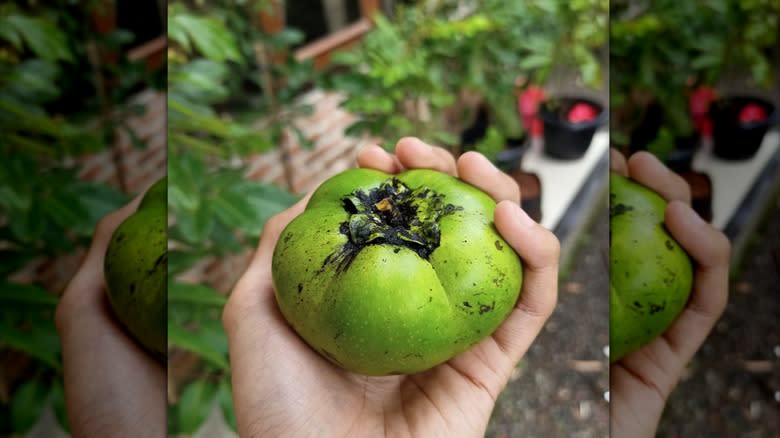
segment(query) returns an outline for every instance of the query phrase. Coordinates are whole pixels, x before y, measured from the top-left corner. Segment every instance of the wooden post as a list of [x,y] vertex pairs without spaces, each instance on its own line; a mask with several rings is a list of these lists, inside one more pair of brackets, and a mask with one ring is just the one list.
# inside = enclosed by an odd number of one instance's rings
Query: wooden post
[[360,0],[360,4],[359,2],[361,16],[365,18],[372,19],[373,15],[380,10],[380,0]]
[[272,35],[281,31],[285,28],[286,22],[286,17],[285,4],[284,0],[270,0],[269,5],[270,11],[266,10],[261,10],[258,15],[258,18],[261,29],[267,34]]

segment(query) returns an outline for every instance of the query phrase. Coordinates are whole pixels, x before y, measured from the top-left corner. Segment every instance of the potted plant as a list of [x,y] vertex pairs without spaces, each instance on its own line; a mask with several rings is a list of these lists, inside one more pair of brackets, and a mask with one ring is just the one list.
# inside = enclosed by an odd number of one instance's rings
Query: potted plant
[[[699,139],[689,108],[701,102],[704,95],[698,91],[688,93],[696,71],[689,65],[707,17],[701,15],[695,3],[663,1],[640,5],[629,1],[617,0],[611,3],[610,50],[610,99],[611,103],[610,138],[612,145],[627,155],[640,150],[649,150],[668,165],[680,168],[688,168]],[[696,128],[701,124],[697,118]]]
[[[563,86],[546,97],[539,107],[539,115],[544,129],[544,154],[559,159],[577,159],[584,155],[597,128],[606,121],[606,105],[584,96],[579,90],[583,87],[598,88],[602,83],[601,63],[599,59],[607,39],[607,15],[609,7],[607,2],[594,0],[579,2],[531,2],[528,7],[533,24],[529,30],[529,36],[525,41],[528,53],[519,65],[526,69],[532,83],[545,84],[554,74],[563,75],[570,71],[576,72],[576,88]],[[528,116],[523,109],[523,102],[519,102],[522,117],[527,120]]]
[[777,48],[778,37],[778,18],[780,14],[780,3],[768,1],[764,2],[749,2],[729,1],[716,3],[702,3],[699,7],[700,14],[705,17],[708,26],[702,29],[691,65],[706,82],[722,89],[719,96],[710,105],[708,113],[712,125],[713,153],[722,159],[733,160],[750,159],[759,148],[766,132],[777,119],[776,105],[760,95],[760,89],[771,87],[772,81],[770,53]]
[[368,133],[381,138],[391,146],[399,136],[414,135],[449,148],[455,154],[474,148],[486,135],[491,125],[505,138],[522,137],[522,130],[513,114],[514,86],[521,49],[518,42],[523,38],[516,29],[525,6],[492,1],[464,11],[453,0],[447,0],[428,4],[399,5],[392,16],[374,15],[376,27],[363,38],[360,45],[350,52],[340,53],[333,58],[338,68],[323,78],[323,87],[346,92],[342,106],[360,117],[348,130],[349,134]]
[[598,127],[606,122],[607,114],[604,106],[592,100],[579,97],[560,97],[544,102],[540,108],[540,114],[544,128],[544,150],[547,155],[554,158],[566,160],[579,159],[585,154]]
[[737,160],[748,159],[755,155],[760,146],[767,131],[777,120],[777,111],[775,105],[765,99],[756,97],[738,96],[717,99],[709,108],[709,114],[713,124],[713,153],[718,157],[729,160]]

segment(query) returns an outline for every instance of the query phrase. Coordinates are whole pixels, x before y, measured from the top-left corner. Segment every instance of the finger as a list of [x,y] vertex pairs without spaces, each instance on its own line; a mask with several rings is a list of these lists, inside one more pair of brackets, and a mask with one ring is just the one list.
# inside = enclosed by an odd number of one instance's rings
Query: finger
[[397,173],[403,170],[401,165],[396,157],[377,145],[369,145],[361,150],[358,155],[357,160],[359,167],[366,168],[372,168],[387,173]]
[[495,224],[500,233],[519,255],[523,263],[523,279],[521,293],[516,307],[494,334],[493,337],[508,359],[505,366],[511,370],[525,353],[553,311],[557,300],[557,287],[560,246],[558,240],[551,232],[535,222],[515,203],[508,201],[501,201],[495,211]]
[[521,195],[519,186],[515,180],[508,175],[497,168],[485,157],[481,154],[476,152],[471,151],[461,155],[457,162],[457,173],[461,179],[476,187],[481,189],[498,202],[506,200],[519,204]]
[[275,245],[284,229],[292,220],[303,212],[313,192],[309,194],[288,209],[274,216],[267,221],[262,232],[258,247],[254,253],[247,269],[237,283],[229,297],[223,312],[223,324],[226,328],[231,327],[234,322],[249,313],[261,317],[276,305],[269,302],[274,299],[271,286],[272,282],[271,265]]
[[396,149],[396,155],[403,167],[408,169],[421,168],[431,169],[443,172],[455,176],[456,168],[454,157],[448,152],[442,148],[429,145],[417,138],[413,137],[404,137],[397,142]]
[[[165,366],[149,354],[123,330],[113,317],[103,286],[102,264],[98,265],[86,264],[68,285],[66,297],[61,300],[56,310],[55,321],[61,344],[62,362],[66,403],[72,436],[94,436],[100,427],[94,421],[102,417],[109,420],[113,428],[123,429],[122,424],[131,427],[136,426],[140,414],[144,418],[146,430],[165,424],[165,418],[157,414],[165,411],[166,395],[165,391],[166,377]],[[121,408],[112,402],[120,392],[123,398]]]
[[679,200],[684,202],[690,204],[691,200],[690,188],[685,180],[677,174],[671,171],[652,154],[643,150],[632,155],[628,160],[627,165],[629,174],[632,179],[650,188],[658,193],[668,201]]
[[727,305],[728,287],[728,271],[730,244],[725,236],[704,221],[686,204],[680,201],[673,201],[667,208],[665,214],[665,223],[672,235],[684,248],[695,261],[694,286],[687,306],[664,334],[633,354],[628,355],[621,360],[622,366],[640,376],[646,387],[663,400],[667,398],[679,380],[685,368],[703,343]]
[[620,152],[613,148],[610,148],[610,170],[619,174],[625,177],[628,177],[628,169],[626,161],[624,156]]
[[683,247],[695,262],[694,287],[688,303],[681,317],[671,326],[666,335],[672,347],[686,364],[690,360],[701,345],[709,332],[725,309],[728,299],[728,276],[730,253],[730,244],[725,235],[707,223],[688,205],[675,200],[666,208],[665,223],[672,235]]

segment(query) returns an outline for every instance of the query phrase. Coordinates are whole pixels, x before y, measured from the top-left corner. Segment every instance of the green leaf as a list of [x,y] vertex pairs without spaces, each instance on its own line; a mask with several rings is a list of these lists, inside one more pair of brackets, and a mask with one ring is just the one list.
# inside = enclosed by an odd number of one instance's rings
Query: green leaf
[[538,69],[542,67],[548,66],[552,60],[549,54],[532,54],[521,59],[518,65],[523,69],[527,70],[531,70]]
[[45,226],[45,218],[41,211],[41,203],[33,203],[27,211],[18,211],[12,210],[7,212],[10,228],[16,238],[22,242],[33,243],[37,242]]
[[226,355],[221,351],[217,349],[210,343],[202,338],[199,333],[190,331],[169,322],[168,327],[168,341],[172,344],[196,354],[210,364],[218,369],[225,371],[229,371],[229,364]]
[[206,420],[216,400],[217,386],[212,382],[202,380],[198,380],[189,384],[183,391],[176,410],[178,419],[178,425],[181,432],[185,434],[192,434],[196,432]]
[[219,384],[217,394],[217,400],[221,409],[226,422],[231,429],[235,432],[237,432],[235,413],[232,396],[232,388],[230,378],[224,378]]
[[0,302],[3,308],[7,308],[20,305],[27,306],[32,306],[55,307],[60,299],[52,295],[42,288],[38,286],[26,284],[4,282],[0,282]]
[[221,83],[227,78],[228,70],[226,64],[207,59],[196,59],[186,65],[174,68],[169,72],[168,81],[170,92],[184,99],[197,102],[214,103],[223,100],[229,95],[229,90]]
[[297,29],[291,28],[288,27],[279,32],[272,35],[269,38],[271,45],[278,48],[284,48],[293,46],[300,43],[304,40],[305,36],[303,32]]
[[718,54],[704,54],[691,60],[690,65],[691,68],[699,70],[699,69],[716,68],[720,66],[722,61],[722,57]]
[[59,379],[55,381],[50,393],[50,400],[57,420],[59,424],[65,431],[69,431],[69,426],[66,407],[63,384]]
[[19,435],[28,432],[40,416],[46,401],[48,394],[48,386],[44,383],[37,380],[31,380],[21,384],[14,393],[10,405],[11,420],[12,430]]
[[21,101],[40,103],[48,102],[56,98],[60,95],[60,91],[55,82],[60,73],[60,68],[53,62],[42,59],[30,59],[15,65],[9,76],[4,84],[5,90]]
[[[24,250],[4,249],[0,251],[0,278],[4,278],[20,269],[29,263],[29,261],[41,255],[41,254],[33,250]],[[4,231],[9,231],[7,227],[0,227],[0,234],[4,234]],[[4,240],[1,236],[0,240]]]
[[98,36],[98,41],[105,49],[117,49],[124,45],[130,45],[135,39],[135,35],[131,31],[124,29],[118,28],[107,34]]
[[129,138],[132,144],[135,149],[144,149],[146,146],[146,142],[140,138],[134,129],[133,129],[123,121],[119,121],[117,125]]
[[261,229],[262,225],[257,226],[259,221],[258,216],[259,211],[253,208],[249,202],[241,196],[235,193],[226,192],[222,193],[211,201],[214,207],[217,218],[228,228],[236,230],[241,230],[250,233],[254,233]]
[[7,16],[0,16],[0,38],[8,42],[17,50],[21,50],[23,46],[23,42],[21,34],[9,23],[8,24]]
[[0,343],[3,343],[13,348],[27,353],[54,369],[61,370],[59,338],[52,320],[46,322],[39,321],[34,324],[28,329],[22,330],[9,325],[5,321],[0,321]]
[[212,228],[209,237],[210,241],[213,243],[212,248],[214,252],[221,255],[238,253],[244,250],[245,246],[236,236],[234,230],[229,229],[220,222],[217,221]]
[[214,350],[219,351],[227,357],[229,350],[227,335],[220,319],[204,319],[200,321],[200,327],[199,334]]
[[42,203],[42,214],[50,221],[65,230],[73,229],[88,221],[89,217],[88,212],[82,204],[80,198],[62,189],[62,187],[56,187],[52,189],[51,196],[46,197]]
[[355,122],[346,128],[344,132],[345,136],[353,136],[358,137],[366,133],[375,135],[381,132],[382,126],[377,125],[374,121],[363,119]]
[[73,61],[73,57],[67,46],[67,38],[65,34],[52,23],[46,19],[41,17],[33,17],[13,14],[5,17],[4,24],[16,30],[22,37],[27,45],[36,56],[46,60],[55,61],[63,60],[66,61]]
[[175,38],[185,49],[189,49],[189,43],[182,43],[185,34],[199,52],[209,59],[220,62],[228,61],[243,62],[238,46],[233,36],[219,19],[215,17],[201,17],[187,13],[177,13],[168,17],[169,30]]
[[74,180],[67,185],[67,190],[76,198],[83,207],[86,212],[86,218],[72,228],[80,235],[86,237],[92,235],[99,220],[122,206],[130,200],[128,195],[111,186],[102,183]]
[[174,249],[168,251],[168,275],[173,276],[185,271],[192,267],[196,263],[201,260],[207,255],[204,252],[195,250],[182,250]]
[[214,226],[215,222],[213,212],[211,209],[211,205],[207,203],[202,203],[198,209],[194,211],[186,211],[176,215],[176,222],[175,227],[184,238],[185,242],[196,246],[204,243]]
[[205,166],[202,160],[192,154],[182,154],[177,156],[175,160],[170,160],[168,168],[168,202],[175,214],[181,211],[187,211],[191,212],[199,208],[201,201],[201,185],[206,173]]
[[168,303],[174,305],[181,303],[211,306],[222,308],[227,300],[227,298],[217,292],[213,289],[207,286],[199,284],[192,284],[173,281],[168,284]]
[[458,137],[447,132],[442,131],[438,131],[433,133],[433,137],[436,141],[441,143],[445,145],[457,145],[460,140]]

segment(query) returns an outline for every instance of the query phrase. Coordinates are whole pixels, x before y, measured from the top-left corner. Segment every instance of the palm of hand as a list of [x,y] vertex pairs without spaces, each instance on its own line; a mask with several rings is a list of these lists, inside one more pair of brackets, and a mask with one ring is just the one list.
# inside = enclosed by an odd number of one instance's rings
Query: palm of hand
[[635,153],[627,162],[620,154],[613,153],[610,160],[612,169],[656,191],[669,202],[665,214],[665,226],[695,261],[694,285],[687,307],[663,335],[610,366],[610,410],[611,432],[614,436],[653,436],[668,396],[677,384],[686,366],[706,338],[726,306],[728,290],[728,269],[730,245],[725,235],[703,221],[690,207],[690,189],[683,179],[670,171],[649,153]]
[[[500,348],[495,339],[489,338],[450,361],[425,372],[409,375],[378,377],[362,376],[343,369],[327,361],[309,347],[292,331],[279,329],[260,350],[266,367],[262,370],[268,384],[262,391],[267,397],[262,403],[268,411],[262,435],[272,436],[287,431],[288,425],[299,425],[301,429],[295,431],[294,436],[320,436],[321,430],[328,430],[335,436],[377,436],[398,434],[416,436],[435,436],[449,432],[481,437],[496,398],[509,377],[504,370],[494,369],[492,364],[505,363],[510,359]],[[283,324],[281,315],[275,311],[276,323]]]
[[519,191],[515,183],[477,154],[466,154],[457,162],[446,152],[413,139],[399,141],[397,158],[377,148],[363,152],[359,158],[362,164],[394,174],[404,168],[426,167],[453,174],[481,188],[499,202],[495,215],[496,227],[524,261],[524,284],[517,306],[495,333],[467,351],[440,365],[422,373],[401,376],[371,377],[358,375],[333,365],[309,347],[285,322],[274,300],[270,263],[274,246],[284,226],[303,210],[306,199],[266,223],[259,247],[247,271],[236,286],[222,317],[229,336],[235,406],[239,432],[252,436],[439,436],[447,434],[482,436],[498,395],[506,384],[517,362],[525,352],[554,308],[557,288],[558,242],[554,235],[529,219],[518,207]]

